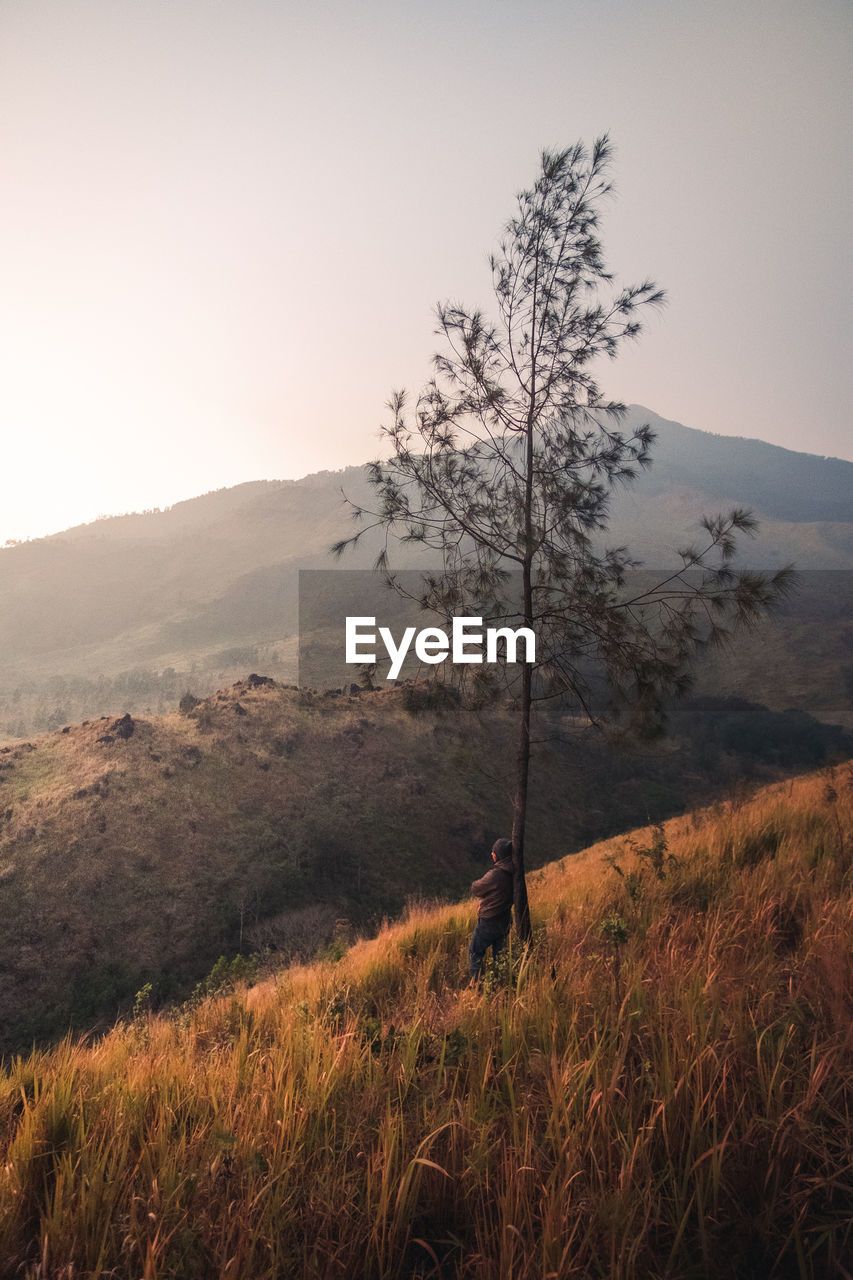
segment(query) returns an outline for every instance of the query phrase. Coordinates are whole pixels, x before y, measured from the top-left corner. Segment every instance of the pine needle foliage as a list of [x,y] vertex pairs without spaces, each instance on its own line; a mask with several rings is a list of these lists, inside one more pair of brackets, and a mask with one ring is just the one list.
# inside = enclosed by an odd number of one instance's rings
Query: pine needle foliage
[[[646,424],[627,434],[619,430],[627,406],[602,395],[597,368],[640,334],[643,313],[664,303],[664,292],[650,281],[618,287],[606,265],[599,230],[601,211],[610,193],[611,144],[605,135],[589,148],[580,141],[563,151],[544,151],[535,184],[522,192],[491,263],[496,319],[453,302],[437,306],[438,334],[444,344],[433,360],[434,372],[411,410],[404,390],[393,393],[385,436],[391,458],[371,464],[370,477],[377,499],[374,510],[353,508],[358,531],[332,548],[339,554],[377,526],[387,533],[376,564],[403,591],[389,564],[390,537],[429,548],[441,558],[441,572],[426,576],[420,603],[439,616],[468,615],[528,628],[536,635],[537,663],[504,668],[518,706],[517,766],[513,810],[516,926],[523,940],[530,937],[524,870],[524,845],[530,765],[532,704],[539,698],[562,696],[594,723],[605,711],[601,688],[608,688],[607,710],[628,710],[636,727],[659,730],[667,697],[685,691],[696,650],[723,642],[735,630],[756,621],[790,585],[790,575],[738,572],[732,567],[738,536],[753,532],[756,523],[745,509],[703,519],[703,542],[680,551],[678,567],[659,581],[631,593],[625,575],[636,565],[626,548],[602,548],[600,536],[607,525],[613,492],[651,464],[653,433]],[[489,678],[481,667],[476,698]]]

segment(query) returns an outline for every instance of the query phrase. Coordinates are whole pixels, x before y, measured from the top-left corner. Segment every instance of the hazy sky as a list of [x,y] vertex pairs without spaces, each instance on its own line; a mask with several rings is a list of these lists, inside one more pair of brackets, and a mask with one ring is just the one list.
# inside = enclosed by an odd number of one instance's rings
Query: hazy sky
[[161,505],[248,479],[288,477],[364,461],[378,450],[376,433],[391,388],[420,385],[430,369],[434,303],[448,297],[486,306],[491,292],[486,260],[521,188],[534,180],[540,150],[609,131],[616,147],[616,197],[602,227],[608,260],[626,283],[652,275],[671,298],[639,343],[606,370],[606,391],[703,430],[758,437],[797,450],[853,458],[851,428],[851,75],[853,8],[848,0],[419,0],[0,0],[0,540],[37,535],[106,513]]

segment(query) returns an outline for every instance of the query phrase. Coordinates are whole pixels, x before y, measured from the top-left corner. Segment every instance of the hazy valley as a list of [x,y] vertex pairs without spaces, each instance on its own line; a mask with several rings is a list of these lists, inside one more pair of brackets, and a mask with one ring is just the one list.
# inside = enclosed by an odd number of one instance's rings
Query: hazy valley
[[[258,482],[212,493],[157,513],[112,518],[0,551],[0,735],[23,737],[100,714],[167,712],[188,688],[200,697],[255,670],[292,683],[297,677],[297,569],[333,566],[327,549],[350,525],[340,491],[356,501],[370,503],[364,469],[352,468],[289,482]],[[745,696],[780,710],[793,707],[853,727],[853,638],[848,571],[853,567],[853,463],[795,453],[756,441],[728,439],[694,431],[634,407],[627,425],[648,420],[658,433],[652,468],[616,497],[607,543],[626,546],[651,569],[675,565],[675,549],[696,539],[699,517],[738,505],[752,508],[760,521],[759,536],[743,544],[743,562],[767,569],[793,561],[802,572],[801,594],[783,607],[782,620],[739,645],[735,661],[717,660],[702,679],[705,692]],[[370,567],[378,544],[370,541],[337,566]],[[420,564],[408,550],[399,563]],[[835,571],[835,578],[817,578],[814,571]]]

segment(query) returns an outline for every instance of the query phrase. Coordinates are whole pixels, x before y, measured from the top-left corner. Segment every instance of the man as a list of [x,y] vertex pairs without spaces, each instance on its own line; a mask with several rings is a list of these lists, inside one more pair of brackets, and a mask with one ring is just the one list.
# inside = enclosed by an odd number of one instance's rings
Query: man
[[472,883],[472,895],[480,899],[477,924],[469,946],[469,970],[472,980],[481,980],[483,963],[487,949],[491,946],[496,957],[505,945],[511,922],[514,883],[512,858],[513,848],[511,840],[502,838],[495,841],[491,853],[493,867],[481,878]]

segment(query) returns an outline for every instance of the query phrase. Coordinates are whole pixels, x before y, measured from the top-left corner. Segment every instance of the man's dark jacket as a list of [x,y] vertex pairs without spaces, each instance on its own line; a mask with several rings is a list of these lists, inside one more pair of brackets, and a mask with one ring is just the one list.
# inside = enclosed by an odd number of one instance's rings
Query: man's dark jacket
[[513,868],[511,856],[498,860],[484,876],[472,883],[471,890],[473,895],[481,900],[479,906],[478,915],[480,919],[491,919],[505,914],[513,905]]

